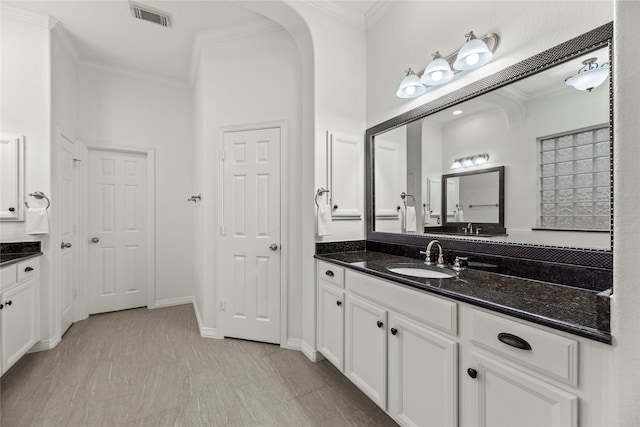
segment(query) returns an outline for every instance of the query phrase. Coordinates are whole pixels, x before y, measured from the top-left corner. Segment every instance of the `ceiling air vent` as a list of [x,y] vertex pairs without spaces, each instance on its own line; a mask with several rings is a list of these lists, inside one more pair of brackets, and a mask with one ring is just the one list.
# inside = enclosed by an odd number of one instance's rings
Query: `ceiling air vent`
[[171,19],[169,14],[165,12],[137,3],[130,2],[130,6],[132,14],[135,18],[146,21],[161,25],[165,27],[171,27]]

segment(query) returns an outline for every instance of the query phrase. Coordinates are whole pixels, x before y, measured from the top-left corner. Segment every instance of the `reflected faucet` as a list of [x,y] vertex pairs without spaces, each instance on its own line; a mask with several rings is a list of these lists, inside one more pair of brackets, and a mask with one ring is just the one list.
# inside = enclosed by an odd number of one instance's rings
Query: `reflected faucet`
[[425,255],[425,265],[431,265],[432,263],[430,259],[431,253],[431,249],[434,244],[437,244],[439,248],[439,253],[437,263],[436,265],[439,267],[444,267],[444,257],[443,248],[441,244],[438,240],[433,240],[429,242],[426,251],[420,251],[420,253]]

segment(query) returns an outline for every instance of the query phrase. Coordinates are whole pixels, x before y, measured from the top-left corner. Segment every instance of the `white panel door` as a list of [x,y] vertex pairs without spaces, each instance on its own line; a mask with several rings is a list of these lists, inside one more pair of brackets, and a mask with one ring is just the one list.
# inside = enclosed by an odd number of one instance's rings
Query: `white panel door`
[[60,246],[61,255],[60,260],[60,273],[62,313],[62,334],[68,329],[75,320],[75,311],[76,289],[79,265],[77,261],[76,228],[77,213],[78,209],[76,202],[78,175],[75,160],[75,147],[73,143],[61,134],[59,134],[59,203],[58,207],[59,215],[59,222],[61,233],[61,243],[65,244]]
[[389,317],[389,363],[388,367],[389,389],[389,411],[402,426],[457,426],[457,402],[458,398],[457,377],[457,346],[456,342],[430,330],[414,320],[392,313]]
[[361,208],[362,204],[363,172],[363,160],[362,137],[350,136],[332,133],[329,137],[329,168],[328,175],[333,219],[361,219],[362,215]]
[[225,132],[224,139],[224,227],[223,269],[224,335],[226,336],[280,344],[280,158],[280,128]]
[[346,298],[345,341],[345,375],[381,408],[386,409],[387,373],[387,335],[386,331],[387,311],[383,308],[364,299],[348,294]]
[[577,427],[578,398],[575,396],[497,360],[478,352],[472,352],[472,363],[475,379],[465,375],[467,385],[473,389],[471,421],[473,426],[490,427],[541,427],[573,427]]
[[147,306],[147,271],[148,267],[147,244],[147,155],[125,152],[90,150],[90,170],[89,209],[90,215],[89,272],[90,282],[88,286],[89,302],[89,314]]

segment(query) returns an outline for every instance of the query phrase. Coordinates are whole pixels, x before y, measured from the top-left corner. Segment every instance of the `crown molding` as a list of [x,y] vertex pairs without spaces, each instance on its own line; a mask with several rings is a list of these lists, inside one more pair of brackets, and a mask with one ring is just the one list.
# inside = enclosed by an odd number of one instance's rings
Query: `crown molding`
[[81,56],[75,45],[69,36],[68,33],[61,22],[55,20],[55,22],[51,28],[51,33],[56,40],[58,40],[63,49],[76,65],[80,64]]
[[50,28],[51,22],[49,16],[33,12],[17,7],[0,2],[0,16],[7,17],[27,23],[35,25],[46,28]]
[[186,82],[181,80],[162,76],[132,69],[118,66],[97,61],[89,60],[81,58],[78,62],[79,66],[89,69],[99,70],[104,72],[118,74],[145,80],[153,82],[172,85],[172,86],[183,89],[190,89],[190,85]]
[[228,27],[200,33],[195,36],[191,58],[191,62],[189,76],[189,86],[193,86],[197,74],[198,66],[200,62],[204,48],[208,45],[238,39],[245,38],[276,31],[283,31],[282,27],[273,21],[265,19],[248,24],[239,26]]
[[319,0],[302,0],[304,3],[309,5],[330,15],[343,21],[359,30],[366,31],[366,24],[365,17],[351,10],[339,5],[339,1]]
[[394,5],[394,2],[391,0],[378,0],[374,5],[365,15],[366,27],[369,28],[376,24]]

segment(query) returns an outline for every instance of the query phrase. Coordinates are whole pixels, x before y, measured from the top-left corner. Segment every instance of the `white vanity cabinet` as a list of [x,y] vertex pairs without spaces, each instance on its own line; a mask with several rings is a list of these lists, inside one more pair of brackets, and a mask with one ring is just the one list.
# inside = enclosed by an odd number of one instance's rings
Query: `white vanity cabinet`
[[1,268],[0,308],[0,354],[2,362],[2,375],[40,340],[40,307],[39,284],[39,261],[37,257],[26,261]]
[[344,269],[340,267],[327,263],[319,261],[317,265],[318,289],[318,348],[325,358],[331,362],[334,366],[342,372],[344,371]]
[[[610,387],[611,346],[450,299],[319,260],[318,265],[319,307],[318,326],[319,350],[371,399],[403,426],[598,426],[607,425]],[[338,301],[342,301],[343,311],[336,310]],[[341,324],[344,329],[344,342],[340,333]]]
[[345,338],[345,375],[376,403],[403,425],[428,426],[456,425],[457,421],[457,341],[447,335],[456,335],[456,303],[441,299],[372,277],[347,270],[345,274],[346,301]]

